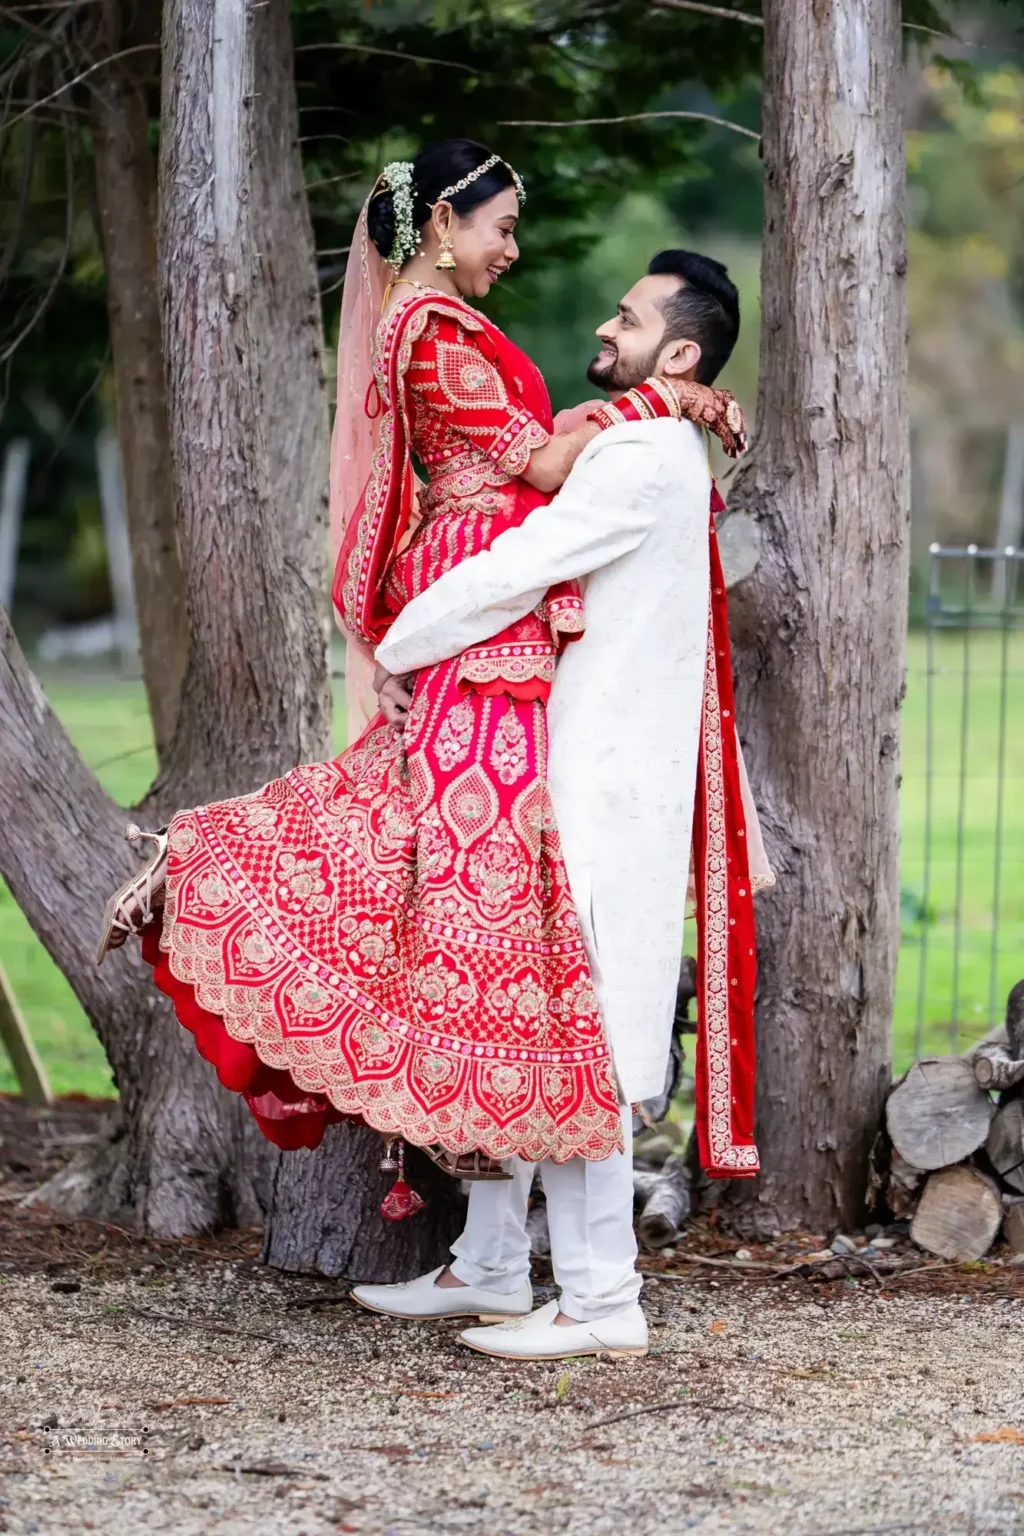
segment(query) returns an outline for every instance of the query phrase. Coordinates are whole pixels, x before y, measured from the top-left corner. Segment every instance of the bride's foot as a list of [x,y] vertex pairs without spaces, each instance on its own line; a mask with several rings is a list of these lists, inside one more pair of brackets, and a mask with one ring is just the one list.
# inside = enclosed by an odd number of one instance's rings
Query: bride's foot
[[96,964],[100,965],[108,951],[122,945],[129,935],[137,935],[152,920],[154,908],[162,905],[162,892],[166,880],[168,839],[166,827],[156,833],[144,832],[133,823],[125,829],[125,839],[134,844],[145,838],[155,842],[157,851],[139,873],[120,887],[108,900],[104,914],[103,925],[96,956]]
[[462,1154],[457,1154],[437,1146],[426,1146],[422,1150],[449,1175],[457,1179],[471,1181],[494,1180],[510,1180],[513,1175],[504,1170],[502,1163],[489,1157],[478,1150]]

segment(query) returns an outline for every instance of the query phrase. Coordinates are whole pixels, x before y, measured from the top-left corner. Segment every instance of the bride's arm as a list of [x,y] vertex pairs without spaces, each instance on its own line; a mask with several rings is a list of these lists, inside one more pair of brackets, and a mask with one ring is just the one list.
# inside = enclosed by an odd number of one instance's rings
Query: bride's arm
[[477,339],[450,316],[440,316],[413,342],[407,373],[412,409],[430,413],[484,453],[503,471],[549,493],[560,488],[583,448],[596,436],[600,429],[594,421],[584,421],[572,430],[552,434],[516,399],[510,396],[499,370],[479,347]]
[[522,478],[537,489],[547,492],[558,490],[562,486],[581,451],[602,430],[596,422],[588,420],[575,430],[553,436],[541,447],[534,448],[530,455],[529,461],[522,473]]

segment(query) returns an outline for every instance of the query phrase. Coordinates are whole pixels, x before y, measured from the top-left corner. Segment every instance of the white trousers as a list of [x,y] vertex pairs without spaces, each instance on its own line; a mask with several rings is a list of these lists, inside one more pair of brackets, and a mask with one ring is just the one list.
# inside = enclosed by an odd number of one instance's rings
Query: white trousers
[[[622,1109],[625,1151],[596,1162],[577,1157],[559,1164],[546,1159],[539,1165],[546,1198],[552,1262],[562,1313],[580,1322],[595,1320],[638,1300],[643,1280],[635,1268],[637,1249],[633,1221],[632,1112],[628,1104]],[[529,1194],[537,1165],[516,1157],[502,1165],[514,1175],[511,1181],[481,1181],[472,1183],[466,1229],[452,1246],[452,1273],[464,1283],[503,1294],[514,1292],[530,1275],[530,1249],[525,1227]]]

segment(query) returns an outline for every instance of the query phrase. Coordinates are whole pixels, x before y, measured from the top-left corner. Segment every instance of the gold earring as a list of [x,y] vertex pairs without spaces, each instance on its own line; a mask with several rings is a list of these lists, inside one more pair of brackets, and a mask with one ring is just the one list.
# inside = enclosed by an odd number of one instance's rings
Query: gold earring
[[439,255],[434,268],[439,271],[453,271],[456,267],[456,262],[452,248],[452,241],[450,232],[452,211],[449,205],[445,232],[441,239]]

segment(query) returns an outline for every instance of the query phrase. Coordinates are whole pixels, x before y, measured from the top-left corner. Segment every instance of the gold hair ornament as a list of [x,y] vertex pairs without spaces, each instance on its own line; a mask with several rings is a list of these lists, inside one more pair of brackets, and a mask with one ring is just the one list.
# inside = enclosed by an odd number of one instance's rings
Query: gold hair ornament
[[483,175],[499,164],[505,164],[512,177],[519,204],[522,205],[526,199],[525,190],[521,179],[516,171],[499,154],[494,154],[474,170],[439,193],[434,203],[440,202],[466,189]]

